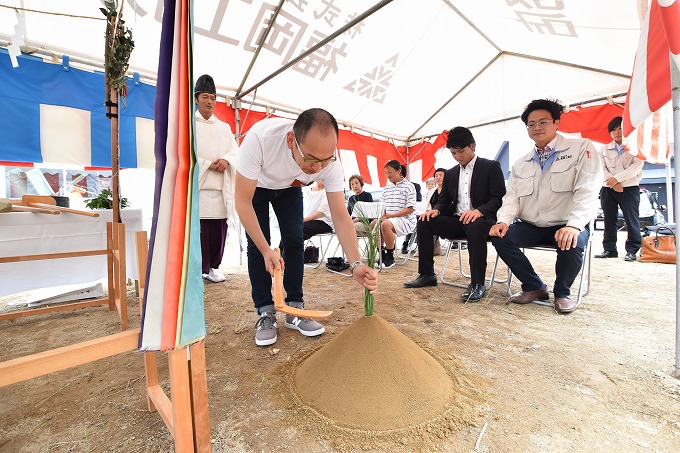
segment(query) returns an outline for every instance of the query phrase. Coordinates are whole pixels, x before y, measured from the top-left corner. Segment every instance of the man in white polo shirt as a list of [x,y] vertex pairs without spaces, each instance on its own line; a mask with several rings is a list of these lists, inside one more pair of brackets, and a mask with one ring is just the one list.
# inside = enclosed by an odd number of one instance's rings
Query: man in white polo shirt
[[[359,284],[373,292],[377,289],[377,271],[366,266],[361,260],[354,226],[345,206],[343,185],[345,176],[336,155],[338,134],[338,126],[334,117],[324,109],[314,108],[302,112],[296,120],[269,118],[256,123],[248,132],[241,145],[236,164],[237,171],[235,193],[237,212],[247,234],[248,267],[255,307],[259,317],[256,326],[256,345],[263,346],[274,344],[277,339],[277,326],[271,288],[274,268],[285,268],[283,283],[286,294],[285,303],[291,307],[304,308],[302,284],[304,271],[303,258],[303,203],[301,187],[322,179],[326,188],[328,203],[337,236],[350,263],[353,277]],[[306,336],[315,336],[324,333],[325,328],[314,320],[286,315],[286,327],[294,329]],[[284,251],[281,259],[270,246],[269,209],[271,204],[279,224]]]

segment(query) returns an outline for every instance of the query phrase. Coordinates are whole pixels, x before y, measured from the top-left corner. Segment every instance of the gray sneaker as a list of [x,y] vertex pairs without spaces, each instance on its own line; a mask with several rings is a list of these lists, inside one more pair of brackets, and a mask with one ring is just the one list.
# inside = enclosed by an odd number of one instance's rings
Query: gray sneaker
[[310,337],[317,336],[323,334],[325,331],[325,327],[312,319],[308,318],[299,318],[295,316],[290,315],[286,315],[285,326],[289,328],[298,330],[302,335]]
[[277,341],[277,325],[275,313],[262,312],[255,326],[256,330],[255,343],[259,346],[267,346],[273,344]]

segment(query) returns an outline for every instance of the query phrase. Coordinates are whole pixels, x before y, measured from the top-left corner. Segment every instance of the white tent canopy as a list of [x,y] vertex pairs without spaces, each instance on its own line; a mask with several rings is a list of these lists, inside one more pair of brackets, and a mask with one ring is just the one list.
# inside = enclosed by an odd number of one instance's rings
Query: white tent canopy
[[[207,72],[215,78],[220,92],[242,98],[244,108],[253,100],[277,108],[298,111],[318,105],[332,112],[343,125],[358,127],[387,137],[406,141],[434,134],[458,125],[474,126],[516,117],[531,99],[550,96],[572,105],[609,96],[619,96],[627,90],[640,29],[639,0],[461,0],[384,0],[373,5],[361,0],[289,1],[202,0],[194,2],[194,77]],[[81,17],[103,18],[98,1],[32,0],[8,0],[2,3],[25,10],[0,8],[0,40],[19,44],[22,36],[27,46],[44,48],[78,58],[102,62],[104,21]],[[125,0],[125,24],[133,30],[136,46],[131,59],[131,69],[152,76],[156,74],[163,2],[159,0]],[[334,37],[325,45],[299,60],[298,56],[363,15],[367,16],[361,22]],[[495,152],[509,128],[501,125],[484,131],[494,137],[488,153]],[[261,47],[257,46],[275,11],[279,11]],[[512,134],[522,133],[520,124],[514,122]],[[19,22],[25,22],[25,33],[17,31]],[[29,10],[58,13],[63,15],[36,13]]]

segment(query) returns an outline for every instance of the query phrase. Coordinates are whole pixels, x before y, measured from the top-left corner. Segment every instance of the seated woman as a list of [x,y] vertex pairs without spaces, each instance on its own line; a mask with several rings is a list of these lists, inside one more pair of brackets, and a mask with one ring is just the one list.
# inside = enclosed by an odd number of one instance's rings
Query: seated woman
[[[333,224],[331,219],[326,196],[325,187],[322,180],[318,180],[311,188],[303,188],[303,238],[305,241],[314,235],[331,232],[333,229]],[[282,239],[279,245],[282,254],[285,246]]]
[[307,216],[316,211],[320,205],[322,199],[325,195],[325,187],[322,180],[320,180],[315,182],[315,184],[311,186],[303,188],[303,216]]
[[416,201],[416,191],[413,184],[402,176],[402,166],[397,160],[391,160],[385,166],[385,173],[389,181],[383,192],[381,199],[383,203],[385,212],[381,220],[381,238],[384,245],[382,253],[382,265],[385,270],[395,266],[394,253],[396,236],[403,236],[414,231],[416,226],[416,217],[414,213],[414,208]]
[[425,198],[427,201],[426,209],[425,210],[431,209],[431,201],[430,201],[432,196],[437,189],[437,184],[434,178],[435,177],[431,177],[426,180],[425,185],[426,183],[426,193]]
[[325,190],[321,190],[321,195],[322,194],[319,205],[316,210],[307,215],[303,219],[303,238],[305,241],[313,236],[318,234],[329,233],[333,231],[333,224]]
[[[350,196],[348,202],[347,208],[351,217],[352,215],[354,206],[358,201],[369,202],[374,202],[371,194],[363,191],[364,182],[362,177],[357,174],[353,174],[349,179],[349,187],[354,193],[354,195]],[[353,220],[357,222],[358,218]]]
[[[434,183],[434,189],[430,190],[430,188],[428,185],[427,200],[427,205],[426,210],[430,210],[436,205],[442,190],[443,186],[443,180],[446,169],[442,168],[437,168],[434,173],[434,177],[428,179],[428,182],[433,179]],[[434,256],[441,255],[441,245],[439,236],[434,236],[435,245],[434,252]],[[457,248],[456,244],[453,245]]]

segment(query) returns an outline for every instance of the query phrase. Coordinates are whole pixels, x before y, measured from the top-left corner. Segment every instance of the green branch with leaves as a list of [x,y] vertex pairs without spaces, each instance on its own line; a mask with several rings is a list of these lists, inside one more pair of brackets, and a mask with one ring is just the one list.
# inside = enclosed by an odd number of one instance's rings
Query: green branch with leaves
[[[108,89],[113,89],[122,97],[127,96],[126,74],[129,67],[129,61],[131,53],[135,46],[131,30],[125,26],[125,22],[122,18],[122,8],[118,11],[118,0],[101,0],[105,8],[100,8],[100,10],[107,18],[105,67],[108,84]],[[108,99],[108,91],[106,98]]]

